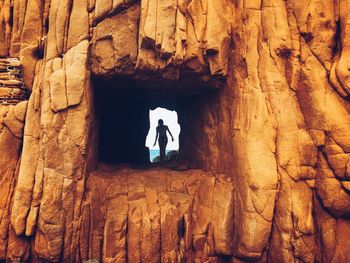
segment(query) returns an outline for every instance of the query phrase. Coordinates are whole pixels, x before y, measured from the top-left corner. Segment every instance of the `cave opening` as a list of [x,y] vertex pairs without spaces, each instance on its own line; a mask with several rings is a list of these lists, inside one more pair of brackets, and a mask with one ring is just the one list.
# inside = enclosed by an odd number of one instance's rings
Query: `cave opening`
[[[158,125],[158,119],[150,121],[150,114],[158,109],[171,112],[176,116],[177,129],[171,128],[174,138],[177,142],[177,147],[170,147],[171,137],[168,135],[168,145],[167,150],[177,150],[174,166],[179,166],[185,162],[195,163],[199,157],[195,153],[200,148],[207,147],[200,140],[201,126],[198,117],[203,115],[203,101],[208,101],[208,93],[212,94],[213,92],[205,92],[203,88],[199,89],[181,85],[176,82],[145,81],[129,77],[91,77],[94,91],[95,127],[94,134],[96,134],[96,161],[114,165],[124,164],[142,167],[160,165],[152,163],[153,157],[150,152],[155,139],[155,134],[147,139],[147,135]],[[169,124],[169,120],[165,120],[165,125]],[[156,150],[160,149],[157,142]]]
[[[149,151],[150,162],[154,163],[158,163],[160,160],[160,149],[158,141],[155,144],[156,133],[156,129],[158,125],[159,120],[162,120],[169,129],[170,133],[167,132],[167,136],[168,140],[166,148],[166,161],[175,161],[177,158],[179,150],[179,137],[181,128],[178,122],[178,115],[176,110],[169,110],[165,108],[157,107],[157,108],[149,110],[150,128],[146,138],[146,147],[148,147]],[[172,135],[174,140],[172,140],[171,135]]]

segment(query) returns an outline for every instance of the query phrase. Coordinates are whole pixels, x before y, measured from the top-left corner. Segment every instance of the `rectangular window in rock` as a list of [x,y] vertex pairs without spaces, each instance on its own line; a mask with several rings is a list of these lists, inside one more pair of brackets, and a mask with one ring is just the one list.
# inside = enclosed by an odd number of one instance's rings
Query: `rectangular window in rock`
[[[98,161],[109,164],[156,165],[163,163],[178,165],[186,164],[190,167],[201,168],[204,159],[208,158],[208,150],[211,145],[206,136],[214,123],[208,122],[208,111],[215,102],[217,92],[209,91],[205,89],[195,89],[188,84],[177,82],[144,81],[128,77],[94,77],[93,82],[95,111],[96,115],[96,145]],[[154,145],[159,118],[163,120],[163,125],[168,127],[170,133],[161,128],[159,134],[166,132],[167,142],[165,155],[161,159],[159,139],[164,140],[158,136],[155,147]],[[175,138],[173,143],[171,135]]]

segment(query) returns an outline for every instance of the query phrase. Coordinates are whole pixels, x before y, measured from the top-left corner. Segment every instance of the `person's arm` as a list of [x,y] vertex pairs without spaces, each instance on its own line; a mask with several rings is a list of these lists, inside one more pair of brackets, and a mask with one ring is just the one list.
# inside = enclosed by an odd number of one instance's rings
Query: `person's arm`
[[158,138],[159,132],[158,133],[158,128],[156,128],[156,136],[155,141],[153,146],[155,146]]
[[173,142],[174,140],[173,136],[168,127],[167,125],[166,129],[169,133],[171,136]]

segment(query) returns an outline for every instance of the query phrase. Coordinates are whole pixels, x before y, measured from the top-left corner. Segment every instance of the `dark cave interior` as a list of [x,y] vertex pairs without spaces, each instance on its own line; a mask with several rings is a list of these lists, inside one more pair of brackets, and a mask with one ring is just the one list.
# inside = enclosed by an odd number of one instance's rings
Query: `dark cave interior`
[[182,149],[196,146],[187,144],[185,148],[183,143],[190,144],[196,141],[191,139],[192,126],[196,123],[192,113],[200,114],[201,110],[199,101],[203,94],[203,90],[196,88],[187,89],[185,85],[180,89],[178,83],[170,83],[138,81],[133,78],[127,77],[98,78],[92,78],[94,91],[95,112],[97,117],[98,137],[98,144],[97,148],[99,161],[108,164],[128,164],[145,165],[150,164],[149,153],[149,149],[145,146],[145,142],[150,126],[149,111],[159,107],[176,111],[179,119],[178,121],[181,126],[179,157],[179,161],[184,155]]

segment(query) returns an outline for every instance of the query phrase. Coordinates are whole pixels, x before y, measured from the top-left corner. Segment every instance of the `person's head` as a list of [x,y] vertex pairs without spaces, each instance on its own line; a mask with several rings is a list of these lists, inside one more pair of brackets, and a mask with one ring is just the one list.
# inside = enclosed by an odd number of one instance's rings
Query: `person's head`
[[162,121],[164,120],[160,119],[158,121],[158,125],[161,126],[162,126],[164,122]]

